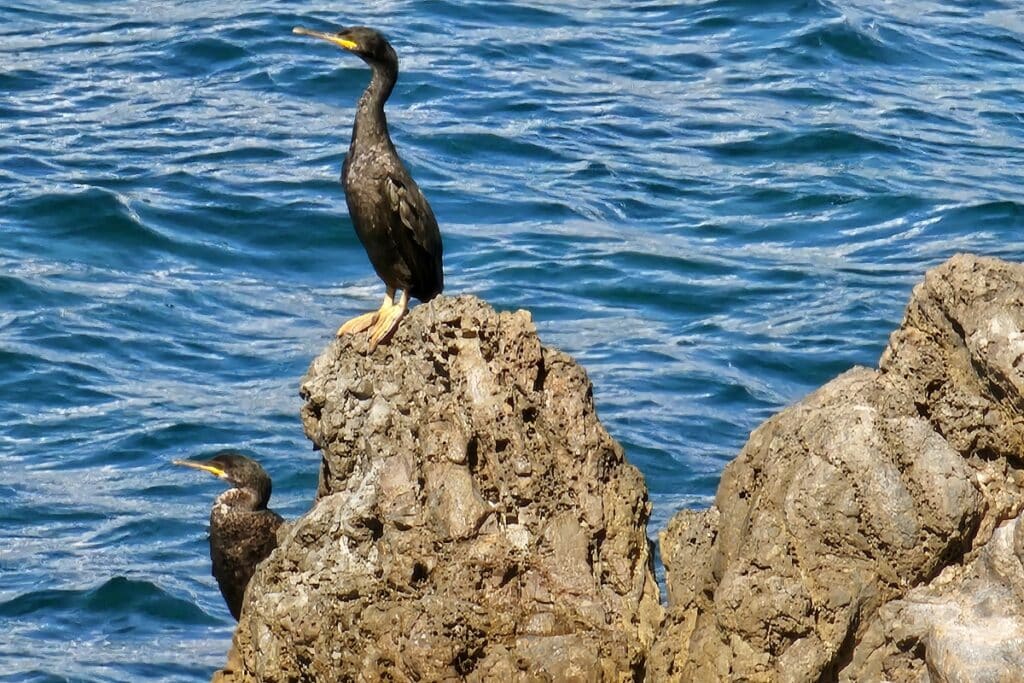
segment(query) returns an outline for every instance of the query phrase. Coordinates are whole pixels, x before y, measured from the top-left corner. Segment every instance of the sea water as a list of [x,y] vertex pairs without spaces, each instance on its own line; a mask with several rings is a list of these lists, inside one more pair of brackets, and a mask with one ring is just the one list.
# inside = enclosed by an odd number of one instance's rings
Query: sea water
[[1016,1],[763,0],[534,2],[431,1],[95,3],[84,0],[13,0],[0,14],[0,681],[203,681],[223,660],[234,624],[210,575],[205,519],[220,482],[169,464],[234,446],[258,456],[274,478],[273,507],[289,518],[305,512],[314,496],[319,458],[300,431],[298,380],[344,319],[377,306],[383,290],[352,231],[338,177],[367,68],[350,54],[291,34],[292,26],[372,25],[389,35],[401,57],[401,77],[387,109],[395,144],[434,207],[444,236],[447,294],[474,293],[500,309],[530,308],[544,342],[573,354],[590,373],[601,418],[646,477],[654,505],[652,537],[677,509],[709,505],[722,470],[758,423],[854,364],[874,365],[923,272],[959,250],[1024,259],[1024,11]]

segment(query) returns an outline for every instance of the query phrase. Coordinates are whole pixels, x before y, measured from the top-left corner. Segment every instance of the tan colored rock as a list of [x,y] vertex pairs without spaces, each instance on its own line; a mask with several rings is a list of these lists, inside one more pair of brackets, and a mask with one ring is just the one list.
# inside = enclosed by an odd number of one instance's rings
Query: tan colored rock
[[885,604],[866,630],[840,680],[851,683],[863,680],[888,680],[896,682],[927,681],[934,683],[984,682],[1007,683],[1020,680],[1024,672],[1024,554],[1016,540],[1021,537],[1024,526],[1018,518],[1000,526],[975,559],[967,565],[952,565],[930,583],[910,590],[904,597]]
[[642,672],[661,614],[645,527],[650,510],[643,479],[597,420],[587,374],[566,355],[541,346],[528,313],[497,313],[475,297],[442,298],[413,310],[392,339],[368,357],[363,336],[335,340],[313,363],[302,384],[304,428],[323,456],[317,499],[313,509],[289,527],[277,550],[259,568],[250,585],[235,639],[231,681],[323,680],[635,680]]
[[852,369],[756,429],[738,457],[725,470],[713,509],[703,513],[686,513],[671,522],[661,540],[669,590],[669,613],[648,662],[648,680],[709,681],[1000,681],[1019,676],[1024,627],[1014,595],[1024,595],[1019,553],[1007,551],[1012,533],[999,525],[1021,512],[1024,427],[1024,265],[960,255],[930,273],[915,290],[901,328],[893,334],[878,370]]

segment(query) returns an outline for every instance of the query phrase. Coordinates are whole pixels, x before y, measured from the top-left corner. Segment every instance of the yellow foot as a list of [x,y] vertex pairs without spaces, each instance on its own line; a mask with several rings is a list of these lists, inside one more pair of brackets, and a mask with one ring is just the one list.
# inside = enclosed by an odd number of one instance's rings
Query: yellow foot
[[398,326],[400,321],[404,316],[408,309],[408,295],[403,291],[399,303],[379,311],[380,316],[371,334],[369,344],[368,352],[372,354],[380,342],[388,338]]
[[337,331],[336,336],[340,337],[347,334],[353,334],[365,331],[373,326],[377,321],[380,311],[375,311],[357,316],[344,323]]

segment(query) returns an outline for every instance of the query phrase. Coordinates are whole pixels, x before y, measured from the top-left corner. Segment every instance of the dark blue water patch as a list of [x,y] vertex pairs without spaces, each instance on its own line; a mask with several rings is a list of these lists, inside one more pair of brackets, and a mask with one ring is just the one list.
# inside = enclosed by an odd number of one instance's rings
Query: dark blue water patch
[[0,90],[12,95],[29,92],[46,87],[52,82],[53,74],[27,69],[13,69],[8,71],[0,72]]
[[[195,529],[195,524],[189,520],[182,520],[171,517],[159,519],[128,519],[119,524],[107,524],[103,531],[91,534],[80,542],[82,548],[101,548],[117,545],[130,546],[137,545],[140,539],[149,538],[163,534],[178,536],[184,536]],[[188,559],[187,555],[177,553],[172,555],[178,559]],[[147,498],[139,501],[144,505],[146,500],[153,500],[153,498]],[[204,516],[198,519],[205,520]]]
[[811,106],[834,105],[843,101],[836,93],[823,90],[816,87],[789,83],[782,80],[781,85],[760,89],[752,89],[752,93],[761,93],[765,96],[785,102]]
[[15,220],[36,225],[52,234],[58,252],[80,254],[101,251],[105,265],[113,261],[126,265],[137,263],[135,255],[146,251],[155,251],[173,246],[173,242],[139,222],[116,194],[100,188],[89,188],[76,192],[39,195],[11,203],[8,215]]
[[674,122],[660,122],[653,120],[650,112],[633,109],[625,111],[618,111],[615,118],[606,115],[601,121],[588,125],[582,125],[577,128],[579,133],[590,134],[617,140],[622,140],[622,147],[627,148],[639,140],[654,141],[674,141],[678,138]]
[[46,113],[34,111],[26,107],[17,107],[5,103],[0,105],[0,121],[7,119],[23,121],[30,121],[46,117]]
[[249,51],[243,46],[219,37],[204,36],[183,40],[175,37],[169,45],[168,58],[159,64],[168,74],[189,76],[210,75],[228,69],[239,67],[250,55]]
[[[277,71],[277,77],[285,87],[289,96],[324,102],[338,109],[339,132],[346,137],[344,128],[340,126],[343,109],[349,121],[354,115],[355,104],[370,80],[370,72],[357,61],[342,59],[346,55],[336,52],[322,52],[331,46],[325,45],[320,52],[314,50],[303,53],[301,60],[290,66],[283,67]],[[313,47],[321,47],[315,43]]]
[[948,115],[941,110],[933,108],[923,109],[916,106],[903,106],[884,112],[883,116],[893,122],[903,123],[912,121],[931,124],[942,131],[955,130],[967,133],[972,129],[971,125],[953,116]]
[[5,485],[0,487],[0,501],[8,504],[12,503],[20,494],[18,487]]
[[[17,521],[22,523],[29,522],[33,525],[43,530],[56,524],[65,524],[79,528],[107,520],[107,515],[99,513],[85,505],[71,505],[50,499],[47,494],[26,488],[25,494],[21,497],[26,501],[37,501],[32,503],[26,502],[26,507],[7,511],[2,514],[3,518],[11,522]],[[32,463],[36,469],[43,469],[43,463]]]
[[474,27],[486,27],[497,25],[513,28],[554,28],[578,25],[576,20],[569,14],[534,6],[495,4],[475,1],[454,3],[446,0],[438,2],[430,2],[430,9],[432,14],[450,19],[465,28]]
[[448,130],[440,132],[428,140],[430,145],[445,149],[448,154],[458,155],[471,151],[475,154],[484,153],[490,157],[507,162],[528,160],[532,163],[556,162],[564,158],[556,148],[546,147],[528,142],[510,140],[504,136],[486,132],[466,132]]
[[[59,411],[72,411],[77,408],[89,407],[112,402],[115,397],[108,392],[88,386],[79,376],[59,367],[53,367],[48,371],[33,374],[20,381],[13,382],[6,387],[14,399],[31,399],[40,395],[44,388],[52,398],[46,403],[48,410]],[[9,433],[14,436],[26,436],[32,433],[48,429],[49,425],[34,426],[28,423],[12,426]]]
[[[814,54],[834,56],[846,61],[852,60],[871,63],[894,64],[904,61],[905,55],[898,50],[891,47],[879,37],[874,36],[844,19],[815,25],[800,33],[791,40],[789,48],[809,50]],[[823,61],[829,62],[833,60],[827,57]]]
[[970,36],[980,40],[985,47],[972,52],[980,56],[989,57],[1002,62],[1006,66],[1024,63],[1024,57],[1022,53],[1024,49],[1024,37],[1002,27],[990,23],[985,26],[985,30]]
[[197,443],[196,435],[201,434],[203,441],[214,443],[232,443],[239,442],[249,437],[249,433],[234,426],[224,426],[209,422],[197,422],[193,423],[177,423],[162,425],[154,425],[142,432],[133,434],[117,442],[116,447],[120,453],[125,454],[127,462],[147,463],[153,453],[165,453],[179,451],[179,457],[201,457],[195,453],[180,454],[181,443]]
[[[370,77],[365,64],[338,49],[289,34],[293,25],[369,24],[384,28],[398,47],[404,69],[388,111],[398,148],[434,207],[444,231],[448,292],[482,294],[500,309],[530,308],[543,338],[580,358],[594,382],[599,415],[652,487],[654,535],[678,507],[708,504],[722,469],[759,421],[854,363],[874,364],[923,270],[955,250],[1023,257],[1019,28],[993,15],[1011,6],[992,2],[941,8],[868,4],[852,14],[827,1],[747,0],[571,7],[416,2],[390,8],[367,3],[317,10],[238,3],[211,13],[167,5],[157,21],[123,6],[45,2],[3,10],[13,68],[0,76],[8,144],[0,153],[0,200],[5,206],[0,284],[0,449],[6,544],[33,550],[10,584],[19,594],[100,587],[115,573],[150,583],[216,620],[161,620],[126,600],[128,613],[62,613],[54,606],[16,617],[0,658],[15,671],[90,680],[207,680],[230,643],[231,624],[210,577],[205,524],[220,483],[177,471],[169,460],[241,445],[260,455],[275,477],[274,506],[295,517],[313,500],[319,461],[298,424],[297,380],[346,315],[376,306],[382,289],[352,231],[338,177],[357,98]],[[81,495],[65,505],[46,505],[52,490]]]
[[897,146],[873,138],[861,132],[825,128],[799,134],[787,132],[775,132],[764,134],[750,140],[723,143],[706,147],[721,160],[737,159],[770,158],[779,160],[822,159],[846,159],[851,155],[898,154],[900,150]]
[[945,231],[956,232],[950,224],[974,224],[975,228],[990,227],[1001,233],[1009,235],[1014,234],[1016,229],[1020,228],[1024,219],[1024,202],[1008,201],[998,201],[994,202],[986,202],[974,205],[957,207],[944,212],[939,220],[927,228],[941,233]]
[[[1024,125],[1024,103],[1022,103],[1017,111],[993,110],[985,110],[978,112],[981,118],[999,126],[1019,133]],[[986,97],[995,100],[1010,98],[1018,95],[1010,95],[1006,93],[987,93]]]
[[45,177],[59,170],[59,166],[43,159],[22,154],[13,153],[0,159],[0,168],[10,171],[20,180],[25,176],[34,177]]
[[110,24],[103,27],[104,31],[112,33],[125,34],[132,32],[142,32],[161,28],[160,24],[153,21],[134,19],[127,19],[117,18]]
[[536,221],[564,221],[570,219],[588,218],[587,214],[582,210],[579,204],[573,202],[570,196],[563,201],[545,200],[538,198],[517,198],[496,196],[490,194],[486,196],[473,196],[471,201],[465,201],[460,205],[451,204],[446,213],[452,222],[472,224],[481,222],[491,225],[522,225],[522,216],[529,215]]
[[166,655],[161,655],[152,658],[151,662],[142,662],[112,667],[119,673],[116,678],[130,681],[143,680],[152,680],[174,674],[180,680],[191,680],[204,681],[209,678],[211,673],[208,667],[197,664],[183,665]]
[[[0,674],[0,681],[9,681],[13,683],[74,683],[72,679],[57,675],[44,671],[36,669],[12,674]],[[30,658],[33,653],[26,652],[22,654],[26,658]]]
[[218,162],[227,164],[236,163],[272,163],[290,156],[285,150],[269,147],[262,147],[243,144],[233,146],[227,149],[212,150],[190,155],[177,159],[177,163],[186,165],[191,164],[208,164],[212,162]]
[[744,20],[735,16],[730,16],[719,14],[705,14],[696,18],[691,24],[692,33],[699,34],[715,33],[722,34],[744,24]]
[[[114,397],[107,391],[93,387],[79,374],[70,369],[54,364],[44,366],[36,359],[29,368],[16,365],[5,367],[5,373],[9,373],[1,383],[11,400],[31,402],[45,394],[47,410],[68,410],[111,401]],[[6,433],[12,437],[26,438],[48,429],[48,425],[34,425],[30,422],[20,422],[0,425],[0,433]],[[0,358],[11,358],[11,354],[0,353]]]
[[721,12],[735,13],[740,16],[757,16],[763,14],[771,14],[782,12],[796,19],[812,16],[835,16],[839,14],[839,10],[829,2],[820,0],[713,0],[702,4],[706,9]]
[[[850,208],[854,213],[861,203],[876,201],[876,198],[860,195],[829,193],[804,194],[791,187],[772,187],[752,188],[744,199],[757,207],[759,213],[772,214],[813,216],[853,204]],[[920,201],[915,198],[887,197],[881,199],[894,210],[909,209],[911,204],[920,206]],[[772,239],[773,235],[771,231],[759,233],[766,239]]]
[[21,618],[45,612],[53,620],[109,632],[121,625],[147,620],[180,624],[212,624],[219,623],[190,602],[172,596],[153,583],[119,576],[110,579],[96,588],[84,590],[39,590],[17,596],[0,604],[0,617]]
[[31,312],[37,311],[39,306],[49,298],[46,291],[41,287],[27,281],[21,277],[0,275],[0,295],[9,306],[9,310]]

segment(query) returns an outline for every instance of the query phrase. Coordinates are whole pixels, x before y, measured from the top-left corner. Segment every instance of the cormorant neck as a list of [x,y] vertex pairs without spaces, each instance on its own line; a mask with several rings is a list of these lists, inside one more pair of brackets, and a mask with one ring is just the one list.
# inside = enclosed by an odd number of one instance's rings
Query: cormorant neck
[[222,493],[216,500],[216,504],[222,504],[232,508],[255,511],[266,509],[270,495],[269,486],[265,492],[251,487],[241,488],[232,488]]
[[384,111],[384,105],[391,93],[397,80],[397,65],[374,63],[372,67],[372,76],[371,81],[358,102],[353,132],[352,145],[362,142],[375,142],[389,139],[386,117]]

